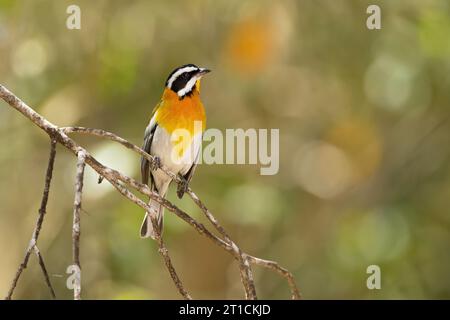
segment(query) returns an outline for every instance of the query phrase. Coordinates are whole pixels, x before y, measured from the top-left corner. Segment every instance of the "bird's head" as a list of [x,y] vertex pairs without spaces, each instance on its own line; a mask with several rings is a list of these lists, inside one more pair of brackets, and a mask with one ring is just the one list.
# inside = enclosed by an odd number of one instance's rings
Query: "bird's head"
[[166,84],[166,89],[170,90],[176,93],[180,99],[182,99],[187,96],[191,95],[195,90],[200,91],[200,79],[206,74],[210,72],[210,70],[205,68],[200,68],[193,64],[187,64],[174,69],[167,79]]

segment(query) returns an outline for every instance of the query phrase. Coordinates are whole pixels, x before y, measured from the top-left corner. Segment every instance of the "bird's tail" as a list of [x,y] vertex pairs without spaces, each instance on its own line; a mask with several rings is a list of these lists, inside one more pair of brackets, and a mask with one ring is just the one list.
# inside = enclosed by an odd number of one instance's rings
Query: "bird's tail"
[[156,217],[156,222],[157,230],[160,235],[162,235],[163,225],[163,221],[164,209],[162,205],[151,199],[149,203],[150,211],[146,212],[140,231],[140,235],[142,238],[146,238],[150,237],[155,240],[156,238],[156,234],[153,225],[151,217]]

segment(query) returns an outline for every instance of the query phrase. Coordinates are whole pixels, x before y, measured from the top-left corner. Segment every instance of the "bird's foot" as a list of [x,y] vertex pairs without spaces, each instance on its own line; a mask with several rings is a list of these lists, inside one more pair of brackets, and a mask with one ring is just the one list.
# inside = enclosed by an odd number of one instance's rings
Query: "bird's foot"
[[180,179],[178,183],[177,191],[177,195],[179,199],[181,199],[186,191],[187,191],[188,187],[188,183],[186,179],[184,177],[180,176],[179,177]]
[[161,160],[158,156],[154,156],[153,160],[154,161],[150,162],[150,167],[151,171],[155,171],[161,167]]

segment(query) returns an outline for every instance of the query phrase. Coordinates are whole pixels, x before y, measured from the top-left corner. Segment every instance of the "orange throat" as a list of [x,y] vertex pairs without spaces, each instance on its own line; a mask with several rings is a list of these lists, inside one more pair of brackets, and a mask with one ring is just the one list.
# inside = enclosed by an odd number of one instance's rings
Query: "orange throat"
[[201,131],[204,132],[206,125],[206,117],[203,105],[201,101],[198,89],[195,89],[190,95],[186,96],[181,100],[176,93],[171,90],[166,88],[164,91],[162,101],[157,111],[156,118],[156,122],[170,134],[172,134],[175,129],[185,129],[192,135],[194,135],[195,121],[201,121]]

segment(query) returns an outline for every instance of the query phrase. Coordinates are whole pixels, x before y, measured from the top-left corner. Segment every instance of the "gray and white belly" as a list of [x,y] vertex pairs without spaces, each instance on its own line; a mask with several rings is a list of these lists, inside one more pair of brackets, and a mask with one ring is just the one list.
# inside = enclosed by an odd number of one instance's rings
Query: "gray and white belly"
[[[160,158],[161,164],[168,168],[172,173],[184,175],[189,171],[199,153],[202,140],[202,134],[196,134],[192,139],[181,142],[181,140],[172,141],[171,135],[166,130],[159,125],[155,130],[150,151],[151,154]],[[160,170],[156,172],[152,172],[157,188],[160,192],[161,195],[164,195],[171,181],[170,177]],[[179,136],[179,140],[184,138]]]

